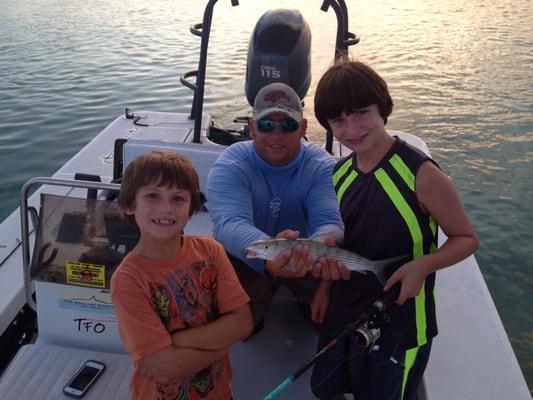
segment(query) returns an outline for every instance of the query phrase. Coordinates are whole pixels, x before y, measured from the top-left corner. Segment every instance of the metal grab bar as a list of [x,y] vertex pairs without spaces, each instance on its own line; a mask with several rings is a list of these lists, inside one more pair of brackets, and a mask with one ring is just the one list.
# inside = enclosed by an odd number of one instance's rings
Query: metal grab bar
[[197,75],[198,71],[194,70],[193,71],[189,71],[179,77],[180,82],[185,86],[194,91],[198,90],[196,84],[189,82],[187,79],[191,77],[197,77]]
[[[31,265],[30,254],[29,221],[28,214],[29,210],[28,203],[28,194],[31,188],[36,185],[47,185],[90,189],[103,190],[110,190],[119,191],[121,185],[117,184],[97,182],[44,177],[37,177],[29,180],[22,186],[20,196],[21,239],[22,243],[23,273],[26,302],[32,310],[37,311],[37,306],[32,296],[33,292],[33,288],[31,284],[30,269]],[[34,225],[34,229],[38,228]]]
[[189,29],[190,31],[193,35],[201,37],[202,35],[202,23],[199,23],[194,25]]
[[335,51],[334,58],[335,62],[345,59],[347,56],[347,50],[349,46],[357,44],[359,40],[354,33],[349,32],[348,19],[348,13],[346,4],[344,0],[324,0],[321,7],[320,7],[322,11],[327,12],[330,6],[333,8],[337,19],[337,29]]
[[[349,32],[348,21],[348,13],[346,4],[344,0],[324,0],[321,7],[322,11],[327,12],[330,6],[333,8],[337,19],[337,27],[336,42],[334,56],[334,62],[341,62],[348,59],[348,47],[359,43],[360,39],[353,33]],[[326,151],[332,154],[333,142],[333,135],[329,129],[326,132],[326,138],[325,147]]]

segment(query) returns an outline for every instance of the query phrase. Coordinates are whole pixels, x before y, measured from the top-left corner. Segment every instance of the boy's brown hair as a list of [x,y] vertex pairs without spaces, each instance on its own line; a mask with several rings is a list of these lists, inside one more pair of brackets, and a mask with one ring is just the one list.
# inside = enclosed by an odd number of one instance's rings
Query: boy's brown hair
[[168,151],[151,151],[135,158],[127,167],[123,175],[118,202],[123,209],[133,209],[135,206],[135,197],[139,189],[143,186],[155,183],[158,186],[165,186],[171,188],[177,188],[189,191],[191,195],[191,201],[189,215],[193,214],[202,208],[201,194],[199,188],[199,178],[191,162],[187,157]]
[[328,69],[321,78],[317,86],[314,99],[314,107],[315,115],[320,124],[329,130],[328,120],[339,117],[343,111],[348,114],[373,104],[377,105],[379,112],[385,123],[392,111],[393,103],[386,82],[371,68],[366,64],[356,61],[346,61],[335,64]]

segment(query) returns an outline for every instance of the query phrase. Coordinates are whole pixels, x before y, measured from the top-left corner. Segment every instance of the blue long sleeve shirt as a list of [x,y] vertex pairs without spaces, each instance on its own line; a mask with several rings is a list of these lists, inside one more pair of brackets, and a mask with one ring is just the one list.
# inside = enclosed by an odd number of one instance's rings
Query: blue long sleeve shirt
[[246,259],[245,245],[253,241],[274,236],[285,229],[298,230],[301,237],[313,237],[329,235],[340,241],[343,235],[343,225],[332,181],[332,172],[335,162],[334,158],[319,146],[302,141],[300,152],[289,164],[279,167],[272,166],[263,160],[255,150],[253,140],[234,144],[223,151],[210,170],[207,185],[207,206],[214,224],[214,237],[223,244],[227,251],[240,259],[260,273],[264,273],[264,261],[255,259]]

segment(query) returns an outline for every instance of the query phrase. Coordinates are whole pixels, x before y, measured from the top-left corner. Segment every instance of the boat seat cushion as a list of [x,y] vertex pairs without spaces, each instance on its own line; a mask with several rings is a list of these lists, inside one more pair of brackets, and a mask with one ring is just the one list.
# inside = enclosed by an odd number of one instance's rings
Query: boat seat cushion
[[128,356],[124,354],[102,352],[44,344],[30,344],[21,348],[8,368],[0,379],[0,400],[44,400],[69,399],[62,392],[63,388],[85,361],[91,359],[103,362],[107,368],[98,380],[89,390],[83,399],[89,400],[93,399],[126,400],[130,398],[130,391],[129,386],[133,370],[133,366]]
[[211,144],[183,143],[172,143],[157,141],[137,140],[129,139],[123,146],[123,168],[125,169],[130,162],[136,157],[147,152],[155,150],[162,150],[171,151],[185,156],[189,158],[193,164],[198,174],[200,188],[201,192],[205,194],[208,174],[211,167],[220,154],[225,147]]

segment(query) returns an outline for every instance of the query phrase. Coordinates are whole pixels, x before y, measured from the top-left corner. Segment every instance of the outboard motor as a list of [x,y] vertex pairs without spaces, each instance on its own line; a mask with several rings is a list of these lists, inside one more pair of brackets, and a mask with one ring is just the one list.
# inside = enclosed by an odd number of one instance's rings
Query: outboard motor
[[308,24],[298,10],[277,9],[266,12],[258,21],[252,33],[248,50],[245,89],[248,102],[252,107],[257,92],[265,85],[276,82],[281,82],[290,86],[297,92],[301,99],[305,97],[311,81],[310,67],[311,63],[310,49],[311,45],[311,34]]

